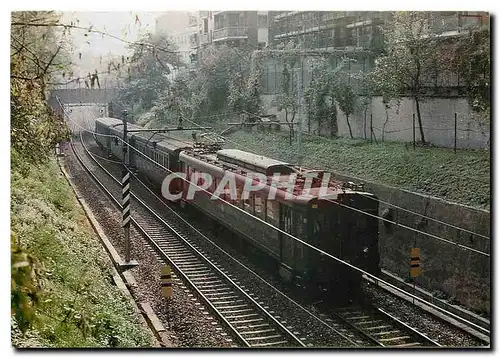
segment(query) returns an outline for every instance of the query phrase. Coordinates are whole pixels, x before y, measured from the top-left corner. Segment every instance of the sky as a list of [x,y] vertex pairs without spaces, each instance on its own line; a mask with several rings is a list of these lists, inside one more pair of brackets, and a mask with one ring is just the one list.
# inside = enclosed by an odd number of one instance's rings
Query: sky
[[[121,39],[131,42],[138,40],[140,34],[154,31],[155,19],[163,13],[161,12],[131,11],[72,11],[70,12],[62,12],[62,17],[61,22],[65,24],[72,24],[87,28],[91,26],[93,29],[105,32],[107,34],[120,38],[118,39],[108,36],[83,30],[75,29],[71,29],[71,38],[73,46],[72,54],[73,72],[74,77],[82,77],[97,70],[101,75],[101,79],[106,76],[105,83],[108,76],[112,82],[117,74],[112,74],[109,76],[102,74],[107,68],[109,61],[113,58],[120,58],[122,54],[126,56],[129,52],[128,43],[120,40]],[[78,82],[72,84],[78,87]]]
[[[139,34],[148,31],[154,31],[155,18],[162,14],[159,12],[131,11],[117,11],[101,12],[97,11],[95,12],[63,12],[63,17],[62,21],[66,23],[79,21],[78,26],[87,27],[91,25],[96,29],[124,39],[128,41],[132,41],[137,40]],[[90,33],[85,36],[85,31],[81,30],[72,30],[73,43],[75,47],[75,52],[90,53],[97,55],[104,55],[110,52],[121,55],[127,52],[127,44],[119,40],[98,34]]]

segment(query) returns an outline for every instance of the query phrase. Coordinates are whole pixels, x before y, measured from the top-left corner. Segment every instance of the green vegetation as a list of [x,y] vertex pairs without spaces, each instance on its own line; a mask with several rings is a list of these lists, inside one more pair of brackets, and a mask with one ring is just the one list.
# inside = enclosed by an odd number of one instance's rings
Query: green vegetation
[[[55,160],[50,160],[46,163],[32,167],[27,173],[13,168],[11,186],[12,269],[11,284],[13,344],[20,347],[32,346],[45,347],[147,347],[151,345],[149,333],[141,324],[130,302],[112,282],[110,261],[95,235],[69,186],[60,172]],[[15,168],[20,166],[18,153],[13,152],[12,159]]]
[[[489,210],[490,202],[490,152],[481,150],[459,150],[455,155],[451,149],[431,147],[419,147],[414,151],[409,144],[386,142],[376,145],[363,140],[355,140],[344,138],[330,139],[305,135],[303,139],[303,165],[310,168],[325,169],[375,182],[439,197],[448,200]],[[292,146],[288,145],[288,133],[270,133],[237,131],[228,137],[226,146],[254,152],[292,163],[296,163],[296,145]]]
[[61,117],[55,114],[45,101],[50,87],[49,83],[63,79],[70,64],[67,58],[69,46],[66,29],[58,26],[59,16],[56,12],[30,11],[12,13],[11,40],[10,105],[11,113],[11,316],[12,344],[17,347],[145,347],[152,344],[148,331],[141,326],[131,304],[112,282],[110,262],[95,236],[67,183],[62,176],[55,161],[51,156],[55,144],[67,137],[67,129]]

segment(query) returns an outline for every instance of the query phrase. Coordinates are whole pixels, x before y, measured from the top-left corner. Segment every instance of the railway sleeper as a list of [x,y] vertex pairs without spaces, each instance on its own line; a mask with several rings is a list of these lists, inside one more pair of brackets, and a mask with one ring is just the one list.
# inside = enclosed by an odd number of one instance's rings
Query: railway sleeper
[[251,308],[245,308],[247,309],[232,310],[226,311],[221,312],[225,314],[230,314],[246,312],[253,311],[253,309]]
[[346,319],[350,320],[354,320],[363,319],[370,318],[370,316],[358,316],[354,317],[347,317]]
[[267,347],[269,346],[280,345],[288,343],[288,341],[279,341],[277,342],[262,343],[254,344],[253,343],[252,347]]
[[[242,307],[248,307],[248,306],[243,299],[237,299],[239,300],[223,301],[213,302],[214,306],[215,306],[219,309],[229,308]],[[238,303],[241,305],[234,305]],[[230,306],[225,306],[226,304]]]
[[221,282],[219,283],[215,284],[209,284],[205,283],[198,285],[199,289],[204,291],[208,291],[212,289],[223,288],[232,289],[226,286],[228,285]]
[[274,332],[275,330],[271,328],[267,329],[258,330],[254,331],[244,332],[240,333],[243,335],[250,335],[266,333],[270,332]]
[[225,287],[213,288],[200,288],[200,289],[205,295],[205,291],[208,295],[211,292],[220,292],[227,291],[225,292],[232,291],[232,288],[225,286],[227,285],[222,285]]
[[359,325],[373,324],[375,323],[377,324],[384,321],[380,320],[372,320],[370,321],[365,321],[357,322],[354,324]]
[[406,343],[397,345],[393,345],[389,347],[393,348],[402,348],[413,347],[423,345],[419,342],[414,342],[410,343]]
[[391,330],[387,331],[385,331],[373,333],[370,334],[373,336],[383,336],[391,334],[399,333],[402,331],[396,330],[389,331]]
[[244,320],[229,322],[233,325],[235,325],[243,323],[249,323],[263,321],[265,320],[262,318],[256,318],[254,319]]
[[224,317],[228,320],[244,318],[251,317],[259,316],[259,314],[255,313],[248,313],[250,314],[237,315]]
[[213,301],[224,300],[237,298],[240,296],[234,295],[230,296],[216,297],[210,297],[210,300]]
[[403,341],[412,337],[408,336],[399,336],[397,337],[387,338],[379,339],[380,342],[386,342]]
[[231,289],[220,292],[209,292],[207,293],[203,292],[205,296],[209,297],[218,296],[226,295],[230,293],[234,293],[230,290]]
[[370,327],[363,328],[366,330],[374,330],[381,329],[394,328],[390,325],[384,325],[380,326]]
[[245,340],[250,341],[259,340],[264,341],[262,340],[267,340],[279,338],[283,338],[283,336],[278,334],[275,335],[265,336],[254,337],[246,338],[245,339]]
[[[201,277],[206,277],[210,274],[210,276],[214,275],[211,273],[210,272],[210,270],[208,270],[204,272],[194,271],[188,272],[184,272],[190,277],[198,278]],[[210,278],[214,278],[212,277],[210,277]]]

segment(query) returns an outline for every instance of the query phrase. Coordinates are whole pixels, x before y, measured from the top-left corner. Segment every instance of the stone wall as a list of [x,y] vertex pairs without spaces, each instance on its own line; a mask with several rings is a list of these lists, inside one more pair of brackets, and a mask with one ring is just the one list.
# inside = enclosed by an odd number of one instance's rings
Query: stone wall
[[58,96],[63,104],[90,103],[106,104],[111,101],[116,97],[117,93],[117,89],[94,89],[79,88],[75,89],[57,89],[52,92],[48,101],[49,105],[56,110],[58,107],[56,96]]
[[[489,147],[490,139],[490,129],[489,124],[481,124],[465,98],[457,97],[430,97],[422,100],[420,105],[425,139],[433,145],[444,147],[454,147],[455,132],[454,127],[454,116],[457,112],[457,148],[480,149]],[[391,102],[391,107],[386,110],[381,97],[374,97],[365,112],[363,108],[359,108],[349,117],[354,138],[365,138],[370,139],[370,117],[372,121],[372,125],[375,137],[379,141],[383,139],[389,141],[413,142],[413,123],[412,114],[417,112],[414,108],[414,101],[410,98],[402,98],[399,103]],[[262,102],[265,114],[276,114],[279,121],[284,121],[284,111],[277,111],[274,95],[262,95]],[[349,132],[345,116],[342,111],[338,110],[338,136],[349,137]],[[311,123],[311,133],[316,134],[329,135],[329,129],[325,124],[324,128],[318,129],[315,123]],[[304,131],[308,130],[306,110],[302,114]],[[417,118],[415,120],[416,126],[416,141],[421,141]]]
[[[416,278],[416,283],[431,291],[441,291],[450,297],[454,297],[461,303],[478,311],[490,312],[490,278],[491,266],[490,257],[466,250],[457,246],[392,224],[387,225],[381,220],[379,225],[381,261],[381,266],[403,278],[409,278],[409,250],[413,247],[420,247],[421,253],[422,275]],[[374,193],[380,200],[477,233],[490,237],[490,212],[449,202],[437,198],[423,195],[334,173],[335,177],[341,180],[364,183],[366,191]],[[483,252],[490,253],[490,240],[458,229],[447,226],[380,202],[379,215],[389,218],[397,223],[411,227]]]

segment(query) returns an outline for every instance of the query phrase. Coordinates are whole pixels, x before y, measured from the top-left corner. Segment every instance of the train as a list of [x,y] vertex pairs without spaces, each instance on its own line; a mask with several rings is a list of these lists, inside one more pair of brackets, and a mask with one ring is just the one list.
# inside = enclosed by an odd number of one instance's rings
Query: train
[[[127,138],[129,144],[128,161],[129,168],[147,179],[159,191],[167,175],[181,172],[185,179],[176,178],[169,183],[169,191],[178,194],[178,202],[184,207],[192,207],[227,229],[237,237],[261,251],[274,263],[280,277],[285,281],[306,289],[313,288],[327,294],[332,294],[339,299],[357,297],[360,293],[362,274],[294,239],[286,233],[374,275],[380,275],[380,259],[378,239],[378,201],[376,196],[355,185],[328,179],[323,171],[306,169],[260,155],[236,149],[207,150],[203,145],[172,138],[165,134],[140,131],[141,127],[129,123]],[[110,156],[122,158],[123,121],[115,118],[96,118],[94,139],[100,148]],[[224,200],[213,200],[213,193],[228,172],[234,178],[238,195],[235,200],[226,193],[219,196]],[[260,188],[244,198],[241,194],[249,173],[258,173],[267,179]],[[195,173],[209,174],[213,179],[211,185],[204,191],[197,191],[193,198],[188,198],[189,184],[200,185]],[[292,176],[295,180],[293,188],[277,188],[272,181],[276,176],[285,181]],[[305,196],[303,189],[308,179],[310,188]],[[274,198],[268,194],[274,190]]]

